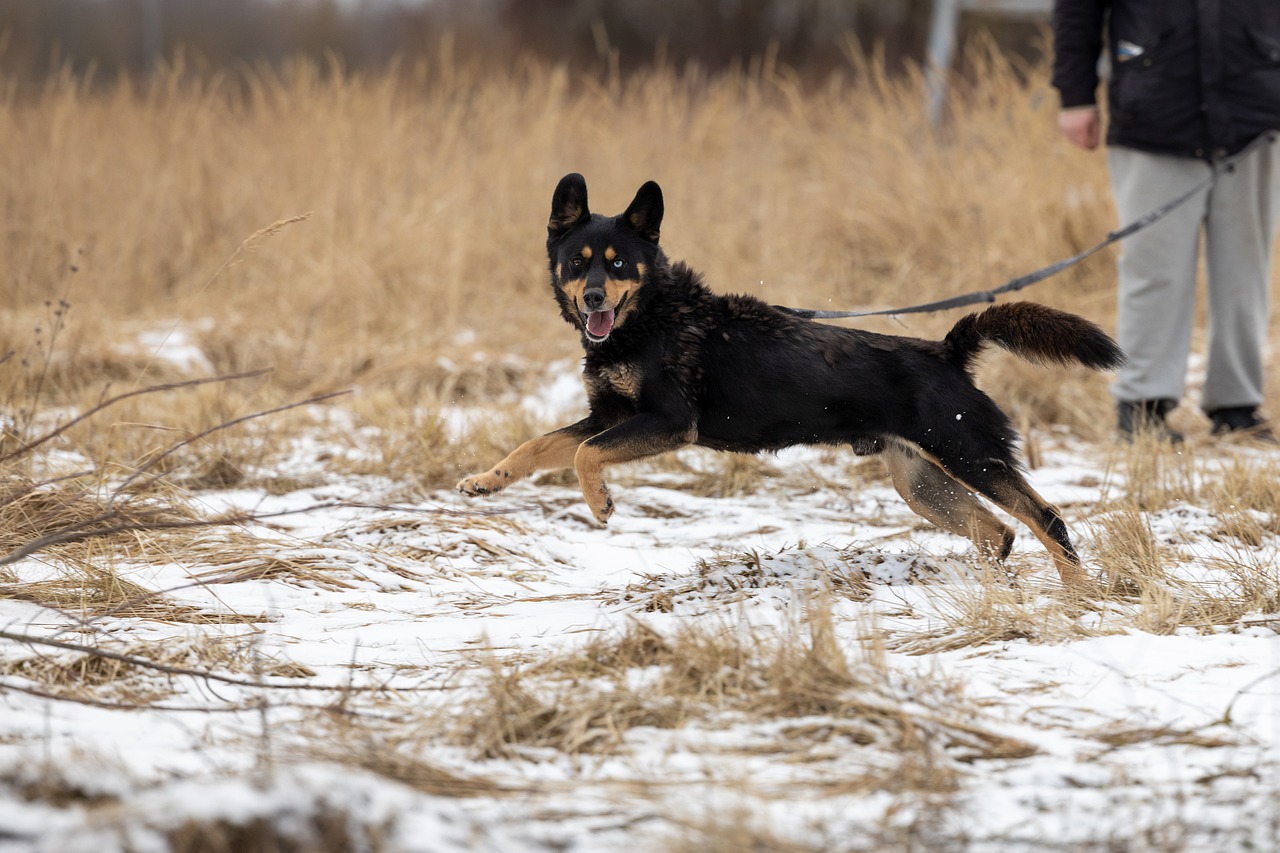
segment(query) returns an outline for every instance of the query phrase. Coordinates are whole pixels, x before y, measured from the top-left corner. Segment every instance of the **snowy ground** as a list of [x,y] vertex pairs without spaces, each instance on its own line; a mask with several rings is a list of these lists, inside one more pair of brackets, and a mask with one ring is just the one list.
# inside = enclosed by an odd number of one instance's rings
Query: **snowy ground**
[[[251,490],[201,494],[211,510],[322,507],[231,532],[209,530],[169,562],[114,560],[114,573],[146,589],[166,591],[164,611],[79,620],[24,599],[0,598],[0,630],[85,645],[224,676],[224,681],[134,666],[56,682],[49,668],[74,668],[85,656],[73,649],[0,641],[0,851],[166,850],[213,824],[246,849],[264,826],[316,850],[335,832],[352,848],[413,851],[810,850],[1273,850],[1280,844],[1280,639],[1268,612],[1208,625],[1182,614],[1168,633],[1141,630],[1145,602],[1120,598],[1080,607],[1062,593],[1043,549],[1020,529],[1008,579],[985,576],[965,541],[923,526],[872,468],[843,453],[799,449],[768,460],[744,493],[714,498],[687,490],[703,471],[724,476],[723,456],[686,453],[687,471],[668,465],[618,471],[613,479],[617,511],[607,530],[598,530],[572,484],[527,482],[480,503],[443,491],[406,506],[393,479],[350,478],[279,496]],[[619,673],[543,665],[640,631],[675,643],[689,631],[769,654],[774,642],[819,650],[828,623],[841,660],[826,706],[753,701],[769,684],[674,699],[661,691],[671,660]],[[1088,561],[1096,559],[1097,509],[1123,482],[1115,450],[1043,435],[1034,486],[1063,509]],[[578,735],[524,742],[516,733],[497,749],[483,719],[501,694],[564,708],[607,693],[628,694],[617,706],[687,702],[678,723],[624,721],[621,711],[584,714]],[[1149,513],[1150,531],[1178,554],[1178,572],[1203,588],[1218,582],[1222,557],[1275,566],[1275,535],[1249,547],[1222,538],[1204,508],[1176,504]],[[58,578],[58,564],[33,558],[15,567],[21,585]],[[572,381],[540,402],[546,412],[562,405]],[[316,464],[316,450],[300,451],[300,464]]]

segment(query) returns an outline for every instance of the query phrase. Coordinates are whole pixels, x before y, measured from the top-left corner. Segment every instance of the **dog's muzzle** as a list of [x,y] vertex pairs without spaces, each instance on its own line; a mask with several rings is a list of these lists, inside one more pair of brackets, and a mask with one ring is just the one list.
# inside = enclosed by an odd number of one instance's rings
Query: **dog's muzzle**
[[580,310],[584,320],[585,329],[588,339],[595,344],[605,340],[613,330],[618,310],[626,303],[629,294],[624,294],[616,305],[609,307],[606,292],[600,288],[590,288],[583,292],[581,299],[585,310]]

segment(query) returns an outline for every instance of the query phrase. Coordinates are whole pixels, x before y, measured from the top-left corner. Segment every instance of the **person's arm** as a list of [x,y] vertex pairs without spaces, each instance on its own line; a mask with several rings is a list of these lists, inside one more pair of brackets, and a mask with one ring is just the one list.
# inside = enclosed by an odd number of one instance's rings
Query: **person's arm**
[[1103,43],[1103,30],[1108,0],[1055,0],[1052,17],[1054,48],[1052,83],[1059,91],[1061,107],[1058,120],[1059,128],[1072,143],[1089,150],[1096,148],[1101,140],[1101,121],[1097,107],[1098,65]]

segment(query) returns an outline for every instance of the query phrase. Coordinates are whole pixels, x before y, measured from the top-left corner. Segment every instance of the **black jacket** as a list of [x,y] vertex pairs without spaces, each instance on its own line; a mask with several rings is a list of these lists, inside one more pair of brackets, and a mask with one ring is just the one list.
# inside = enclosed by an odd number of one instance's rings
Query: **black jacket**
[[1063,108],[1095,104],[1099,62],[1105,33],[1110,69],[1108,143],[1160,153],[1215,159],[1238,152],[1263,131],[1280,129],[1280,0],[1055,0],[1052,23],[1055,46],[1053,84],[1059,91]]

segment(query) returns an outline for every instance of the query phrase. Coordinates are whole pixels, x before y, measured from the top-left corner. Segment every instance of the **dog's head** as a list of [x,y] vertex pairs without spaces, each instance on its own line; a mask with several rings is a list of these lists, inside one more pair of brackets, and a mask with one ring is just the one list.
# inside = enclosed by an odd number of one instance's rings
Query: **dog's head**
[[580,174],[565,175],[554,192],[549,223],[547,246],[552,284],[564,317],[582,331],[588,344],[599,344],[622,327],[644,302],[643,292],[659,259],[658,238],[663,212],[662,189],[652,181],[645,183],[622,215],[611,217],[589,213],[586,183]]

